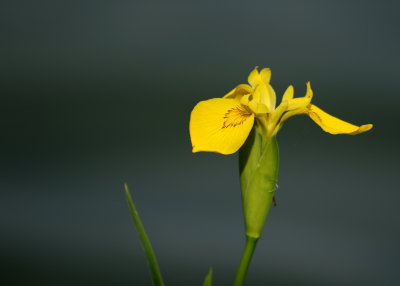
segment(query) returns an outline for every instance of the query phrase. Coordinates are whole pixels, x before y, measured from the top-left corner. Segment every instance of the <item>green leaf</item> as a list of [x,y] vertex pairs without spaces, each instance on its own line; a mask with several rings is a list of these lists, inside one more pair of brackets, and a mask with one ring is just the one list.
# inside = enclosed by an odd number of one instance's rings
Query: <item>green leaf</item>
[[213,272],[211,267],[204,281],[203,286],[212,286],[212,276]]
[[162,278],[157,261],[150,242],[148,238],[139,216],[135,206],[132,200],[127,184],[125,184],[125,192],[134,224],[138,233],[143,247],[145,252],[150,272],[153,283],[154,286],[164,286]]

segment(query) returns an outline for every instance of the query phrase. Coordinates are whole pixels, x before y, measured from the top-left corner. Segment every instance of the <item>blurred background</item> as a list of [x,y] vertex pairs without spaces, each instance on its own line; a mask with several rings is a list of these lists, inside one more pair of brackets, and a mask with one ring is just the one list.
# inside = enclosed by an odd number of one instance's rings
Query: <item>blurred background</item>
[[288,121],[278,136],[281,156],[276,208],[272,208],[248,274],[247,285],[399,285],[400,194],[398,186],[400,97],[398,93],[400,34],[399,5],[394,1],[261,1],[257,2],[213,1],[191,2],[165,1],[2,1],[0,5],[1,56],[0,73],[0,278],[3,285],[151,285],[144,254],[133,225],[123,191],[123,183],[127,182],[155,250],[166,285],[201,285],[209,267],[213,267],[215,285],[232,285],[244,243],[244,229],[241,208],[237,155],[227,156],[205,153],[192,154],[188,128],[190,112],[198,101],[222,96],[238,84],[246,82],[248,73],[256,66],[272,68],[272,85],[280,98],[287,85],[294,84],[296,96],[305,96],[305,82],[310,80],[314,91],[313,103],[332,114],[355,124],[374,123],[373,131],[356,136],[332,135],[325,133],[307,117],[296,117]]

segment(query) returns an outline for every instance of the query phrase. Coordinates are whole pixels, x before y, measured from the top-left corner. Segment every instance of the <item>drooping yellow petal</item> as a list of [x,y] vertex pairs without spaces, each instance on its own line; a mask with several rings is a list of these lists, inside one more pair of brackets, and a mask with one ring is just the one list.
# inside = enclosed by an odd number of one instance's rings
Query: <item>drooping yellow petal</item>
[[238,98],[244,95],[249,94],[252,92],[252,88],[249,85],[245,84],[240,84],[224,96],[223,98]]
[[191,112],[190,126],[190,135],[193,148],[193,152],[198,152],[202,151],[215,152],[223,154],[230,154],[234,153],[243,145],[249,134],[254,124],[254,114],[245,109],[238,100],[232,99],[217,98],[199,102]]
[[354,135],[362,133],[370,130],[373,126],[372,124],[368,124],[360,126],[357,126],[344,121],[330,115],[314,105],[310,104],[307,113],[311,119],[321,127],[325,131],[332,134],[345,134]]

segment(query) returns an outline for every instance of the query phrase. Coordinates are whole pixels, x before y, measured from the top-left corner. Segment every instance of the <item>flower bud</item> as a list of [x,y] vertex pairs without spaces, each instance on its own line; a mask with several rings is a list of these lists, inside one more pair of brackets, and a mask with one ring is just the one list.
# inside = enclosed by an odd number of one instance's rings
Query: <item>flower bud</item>
[[245,223],[246,231],[246,236],[257,239],[260,237],[267,215],[273,199],[277,181],[279,160],[279,152],[276,137],[268,137],[260,133],[255,126],[251,132],[245,143],[239,150],[239,161],[240,177],[242,193],[242,199]]

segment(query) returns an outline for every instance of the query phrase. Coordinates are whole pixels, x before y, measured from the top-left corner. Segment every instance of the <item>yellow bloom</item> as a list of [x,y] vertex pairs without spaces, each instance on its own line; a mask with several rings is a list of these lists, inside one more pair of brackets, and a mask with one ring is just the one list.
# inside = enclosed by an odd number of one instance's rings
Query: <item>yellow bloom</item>
[[292,86],[288,87],[284,94],[280,105],[275,108],[276,102],[276,95],[270,84],[271,73],[270,69],[264,68],[259,73],[256,67],[248,77],[248,84],[240,84],[222,98],[216,98],[199,102],[192,111],[190,122],[190,134],[193,148],[193,152],[205,151],[226,154],[233,154],[243,145],[255,123],[260,133],[268,137],[273,137],[288,118],[297,115],[307,115],[325,131],[332,134],[344,134],[355,135],[369,130],[374,126],[371,124],[356,126],[341,120],[330,115],[311,103],[313,94],[309,81],[307,85],[307,91],[305,96],[300,98],[293,98],[294,90]]

